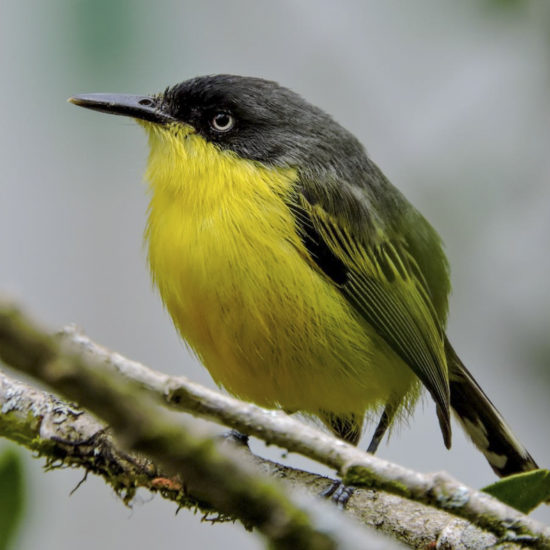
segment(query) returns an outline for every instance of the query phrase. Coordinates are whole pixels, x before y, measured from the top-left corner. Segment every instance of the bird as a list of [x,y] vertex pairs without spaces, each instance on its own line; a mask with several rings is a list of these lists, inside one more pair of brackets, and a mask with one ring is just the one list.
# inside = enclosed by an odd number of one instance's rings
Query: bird
[[357,446],[366,420],[378,420],[367,451],[374,453],[390,427],[411,414],[424,388],[432,396],[445,447],[451,448],[451,412],[499,477],[539,468],[456,353],[446,334],[451,273],[440,236],[425,218],[383,174],[356,137],[323,111],[286,87],[262,78],[222,74],[193,77],[154,95],[82,94],[69,99],[73,104],[100,112],[134,118],[145,130],[150,144],[146,175],[150,197],[145,237],[151,276],[179,334],[210,373],[215,382],[235,396],[256,404],[316,418],[337,437]]

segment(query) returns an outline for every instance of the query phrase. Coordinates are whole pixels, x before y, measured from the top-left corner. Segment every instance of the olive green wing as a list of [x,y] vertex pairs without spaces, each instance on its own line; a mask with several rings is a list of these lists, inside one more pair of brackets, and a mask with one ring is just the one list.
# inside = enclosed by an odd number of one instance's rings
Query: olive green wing
[[372,235],[360,235],[345,218],[328,212],[319,202],[312,204],[300,192],[293,197],[290,208],[295,218],[298,232],[311,260],[335,284],[350,303],[417,375],[435,400],[440,424],[445,444],[449,448],[451,439],[449,382],[444,347],[444,333],[433,305],[426,282],[404,239],[384,235],[383,231],[372,231]]

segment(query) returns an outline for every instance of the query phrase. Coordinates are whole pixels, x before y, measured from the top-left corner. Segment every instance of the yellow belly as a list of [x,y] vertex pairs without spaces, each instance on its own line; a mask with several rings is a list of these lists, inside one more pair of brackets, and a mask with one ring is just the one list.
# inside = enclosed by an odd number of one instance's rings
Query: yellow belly
[[284,200],[295,178],[293,171],[271,170],[228,156],[222,170],[216,158],[215,169],[202,156],[196,167],[188,165],[178,186],[174,186],[174,172],[166,169],[171,160],[164,155],[156,157],[152,148],[148,177],[152,183],[152,195],[147,233],[150,267],[163,300],[179,331],[207,368],[215,381],[237,396],[267,407],[280,406],[290,411],[349,413],[362,413],[385,402],[392,396],[403,396],[415,386],[416,380],[412,372],[356,313],[327,278],[309,261]]

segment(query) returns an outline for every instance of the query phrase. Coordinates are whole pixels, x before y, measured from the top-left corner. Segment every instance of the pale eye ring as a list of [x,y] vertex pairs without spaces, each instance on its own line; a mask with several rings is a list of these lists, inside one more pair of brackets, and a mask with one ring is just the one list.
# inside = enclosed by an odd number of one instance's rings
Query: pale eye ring
[[212,118],[210,122],[211,127],[216,131],[221,133],[226,132],[232,129],[235,123],[234,117],[230,114],[226,112],[217,112]]

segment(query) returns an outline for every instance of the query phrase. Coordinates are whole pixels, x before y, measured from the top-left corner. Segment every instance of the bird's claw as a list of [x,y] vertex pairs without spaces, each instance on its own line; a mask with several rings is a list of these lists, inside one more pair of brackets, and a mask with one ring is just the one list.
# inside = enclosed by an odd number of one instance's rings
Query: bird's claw
[[339,509],[345,509],[346,506],[354,491],[354,487],[346,486],[341,480],[334,480],[329,486],[329,487],[320,493],[320,496],[326,498],[330,498],[331,501],[336,504]]
[[231,443],[248,447],[249,436],[240,432],[237,430],[231,429],[230,431],[222,433],[220,437],[226,441],[231,442]]

